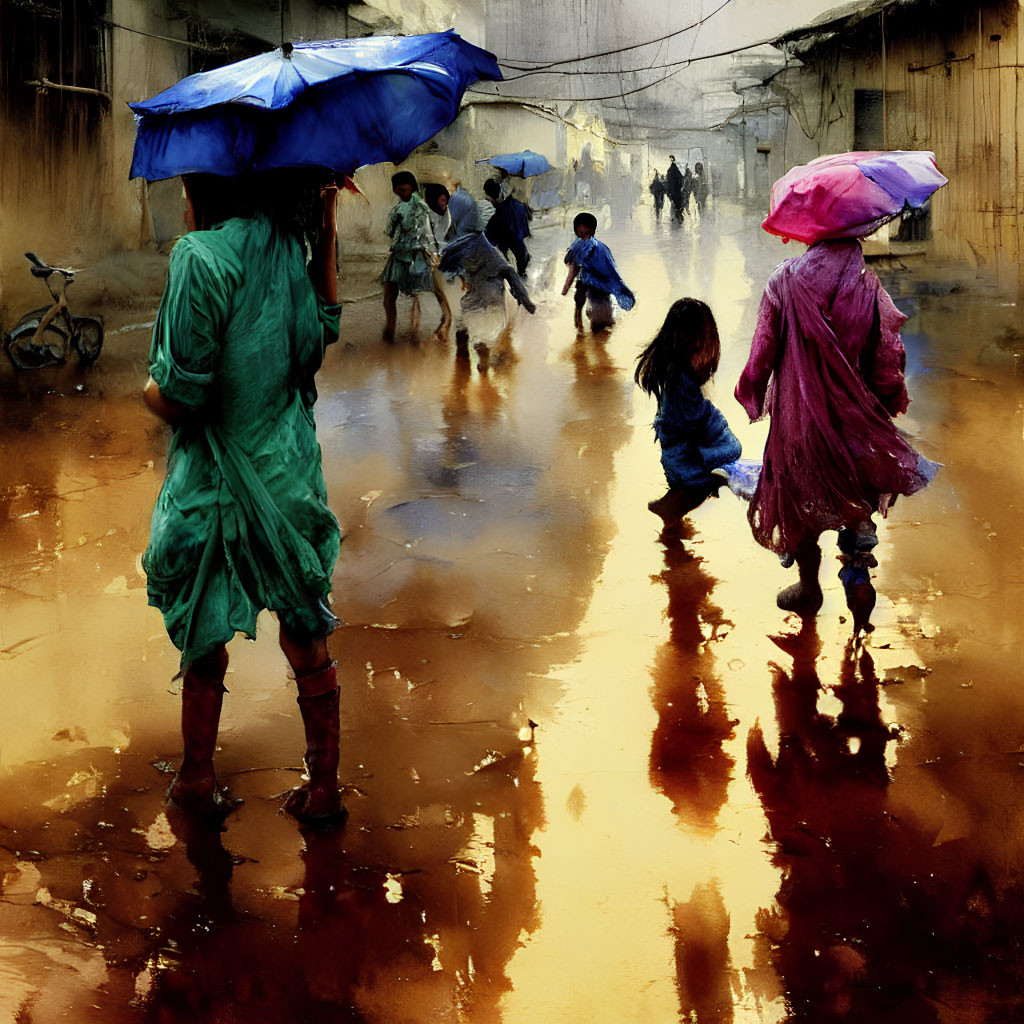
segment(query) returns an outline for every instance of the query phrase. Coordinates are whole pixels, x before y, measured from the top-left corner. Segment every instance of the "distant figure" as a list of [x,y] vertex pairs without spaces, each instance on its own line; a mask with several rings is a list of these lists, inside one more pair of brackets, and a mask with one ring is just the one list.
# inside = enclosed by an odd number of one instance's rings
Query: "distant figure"
[[610,298],[614,295],[620,307],[626,312],[635,305],[635,296],[619,275],[609,248],[594,237],[597,227],[597,220],[591,213],[581,212],[574,217],[573,227],[577,239],[568,249],[564,261],[570,267],[562,292],[563,297],[576,280],[574,321],[577,327],[582,327],[583,306],[588,305],[588,316],[594,331],[611,326],[614,320]]
[[501,195],[502,201],[510,196],[512,192],[510,177],[508,171],[503,168],[498,168],[498,177],[497,181]]
[[697,161],[694,170],[694,177],[693,192],[698,212],[703,212],[706,201],[709,194],[709,183],[708,178],[702,163]]
[[670,155],[670,163],[665,176],[666,191],[672,206],[673,218],[682,223],[683,217],[683,175],[675,161],[675,157]]
[[386,323],[383,335],[385,341],[394,341],[397,311],[397,297],[399,293],[412,296],[413,302],[411,321],[414,331],[419,323],[419,292],[434,291],[442,310],[442,319],[437,330],[439,334],[446,334],[451,318],[447,300],[443,293],[436,289],[432,271],[437,261],[437,247],[431,227],[428,206],[418,192],[418,184],[412,172],[402,171],[392,175],[392,189],[399,200],[392,209],[387,220],[386,231],[392,242],[388,258],[381,276]]
[[682,207],[684,214],[689,211],[690,201],[691,196],[694,190],[694,177],[687,163],[683,174],[682,185]]
[[813,615],[821,606],[819,535],[826,530],[838,530],[842,567],[840,574],[856,632],[871,629],[868,619],[876,597],[868,570],[878,564],[871,552],[878,542],[872,514],[885,515],[897,496],[914,494],[928,484],[939,467],[914,451],[893,424],[892,418],[907,409],[908,400],[904,377],[905,353],[899,331],[906,318],[896,307],[874,273],[866,268],[860,244],[856,239],[824,240],[776,267],[765,289],[749,358],[734,393],[752,421],[771,416],[760,479],[747,514],[757,542],[782,556],[784,565],[798,565],[799,582],[778,593],[777,604],[784,610]]
[[525,238],[530,236],[529,222],[531,215],[528,207],[511,195],[502,196],[499,184],[493,179],[484,182],[484,190],[494,208],[494,212],[486,227],[486,237],[507,259],[510,250],[514,257],[517,271],[520,276],[525,275],[530,256],[525,245]]
[[649,184],[649,190],[653,197],[656,216],[659,220],[663,209],[666,192],[666,182],[660,175],[657,169],[655,169],[653,181]]
[[741,447],[722,414],[701,392],[717,369],[720,355],[720,341],[715,320],[709,307],[699,299],[683,298],[672,305],[658,334],[638,357],[634,380],[644,391],[658,399],[654,430],[662,449],[661,460],[669,489],[662,497],[649,503],[648,508],[670,526],[716,493],[726,479],[713,471],[739,460]]

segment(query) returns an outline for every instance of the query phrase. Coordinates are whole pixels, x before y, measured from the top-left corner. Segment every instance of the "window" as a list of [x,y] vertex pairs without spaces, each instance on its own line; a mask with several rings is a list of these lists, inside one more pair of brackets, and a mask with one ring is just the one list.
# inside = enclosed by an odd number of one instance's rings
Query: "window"
[[881,90],[855,89],[854,94],[854,133],[853,150],[858,151],[882,150],[884,146],[883,113],[883,94]]
[[[4,0],[0,5],[0,90],[9,113],[28,113],[34,108],[40,113],[37,102],[40,98],[37,83],[44,81],[104,93],[107,89],[107,30],[104,22],[107,0]],[[78,111],[105,109],[103,96],[54,88],[47,95],[48,112],[57,116],[69,106]]]

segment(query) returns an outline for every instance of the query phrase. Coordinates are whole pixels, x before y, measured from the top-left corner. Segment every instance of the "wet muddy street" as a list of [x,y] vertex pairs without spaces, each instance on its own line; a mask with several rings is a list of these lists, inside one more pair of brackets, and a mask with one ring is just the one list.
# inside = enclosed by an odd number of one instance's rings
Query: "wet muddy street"
[[[725,203],[679,228],[647,209],[601,233],[639,301],[604,338],[574,331],[561,258],[572,232],[555,223],[537,227],[528,281],[538,313],[515,313],[511,344],[495,344],[486,371],[430,338],[437,307],[425,298],[419,343],[407,334],[408,303],[399,303],[399,341],[384,346],[378,298],[351,300],[318,382],[317,423],[330,499],[345,536],[334,579],[334,608],[345,624],[329,639],[342,682],[342,778],[350,820],[338,834],[305,832],[278,808],[301,776],[302,728],[272,617],[265,613],[257,642],[232,642],[218,770],[244,802],[220,830],[192,826],[165,806],[164,793],[180,754],[178,657],[147,598],[141,566],[168,433],[143,407],[148,331],[111,333],[96,367],[0,374],[0,673],[0,1022],[122,1022],[622,1024],[626,1022],[1007,1022],[1024,1020],[1024,720],[1020,517],[1024,478],[1024,337],[1014,329],[1016,309],[983,288],[959,288],[924,264],[888,267],[882,277],[904,313],[911,411],[898,421],[917,449],[945,466],[928,490],[898,502],[879,531],[875,633],[854,647],[831,535],[823,537],[825,606],[813,621],[777,610],[774,594],[793,577],[751,539],[744,504],[726,490],[692,514],[682,532],[666,537],[645,504],[665,490],[648,398],[632,385],[632,364],[675,298],[693,294],[712,305],[722,337],[722,364],[709,392],[753,458],[761,454],[767,423],[749,424],[731,392],[747,356],[761,290],[775,262],[797,253]],[[370,294],[375,266],[344,285],[349,297]],[[107,310],[108,327],[133,326],[124,314]]]

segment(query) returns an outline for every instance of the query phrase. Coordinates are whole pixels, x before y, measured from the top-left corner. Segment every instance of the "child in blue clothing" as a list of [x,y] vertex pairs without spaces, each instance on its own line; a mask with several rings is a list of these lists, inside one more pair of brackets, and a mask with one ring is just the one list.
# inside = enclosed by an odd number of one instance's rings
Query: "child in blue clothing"
[[583,212],[576,215],[573,226],[577,238],[566,253],[565,262],[570,268],[562,293],[565,296],[576,279],[575,304],[575,325],[582,327],[582,310],[589,300],[588,313],[593,331],[611,326],[613,319],[610,297],[614,295],[620,307],[626,312],[635,305],[635,296],[619,275],[609,248],[594,237],[597,229],[597,219],[591,214]]
[[646,392],[656,397],[658,405],[653,427],[662,449],[661,461],[669,487],[667,493],[647,506],[668,525],[676,522],[710,496],[717,496],[718,488],[727,482],[729,467],[739,459],[742,447],[719,410],[703,395],[702,388],[717,370],[721,347],[716,323],[708,305],[694,298],[682,298],[672,305],[658,334],[638,357],[634,380]]

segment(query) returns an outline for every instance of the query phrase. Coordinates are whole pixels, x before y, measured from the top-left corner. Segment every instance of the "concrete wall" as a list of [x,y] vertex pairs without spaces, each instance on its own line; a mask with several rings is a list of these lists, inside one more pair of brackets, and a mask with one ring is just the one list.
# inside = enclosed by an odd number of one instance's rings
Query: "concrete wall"
[[789,97],[791,114],[785,138],[786,168],[823,154],[853,149],[855,89],[884,90],[884,149],[931,149],[950,183],[933,196],[931,253],[944,259],[960,259],[991,272],[1003,288],[1016,289],[1024,285],[1020,264],[1024,219],[1020,214],[1024,192],[1024,155],[1020,143],[1024,122],[1024,80],[1020,71],[1024,48],[1019,0],[1005,0],[995,3],[933,6],[915,5],[891,7],[885,18],[884,47],[881,17],[874,17],[843,37],[820,47],[805,58],[810,65],[779,80],[778,89]]

